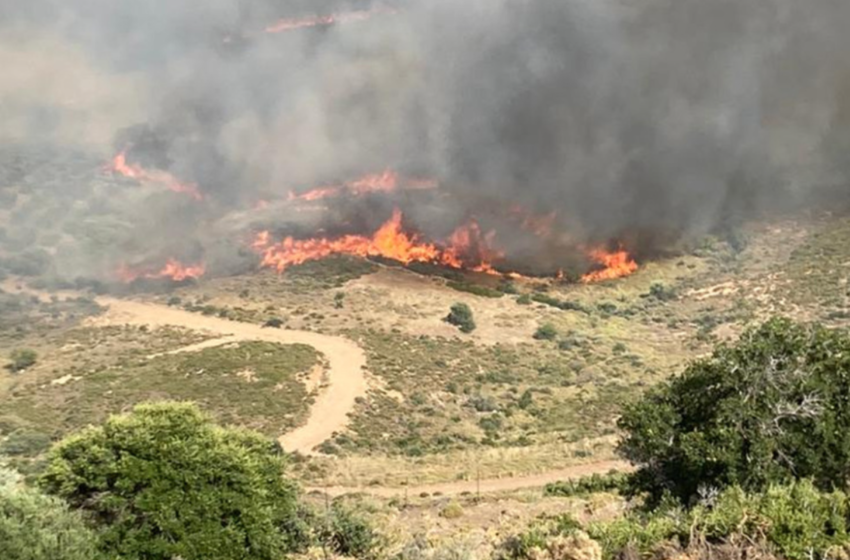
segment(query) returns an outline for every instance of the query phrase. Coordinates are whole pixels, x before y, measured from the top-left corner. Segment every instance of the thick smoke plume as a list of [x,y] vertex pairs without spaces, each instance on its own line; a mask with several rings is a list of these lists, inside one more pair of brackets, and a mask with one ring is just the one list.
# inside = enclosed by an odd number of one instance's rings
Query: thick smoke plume
[[[318,232],[374,230],[399,206],[421,235],[439,240],[470,217],[497,233],[501,248],[511,260],[559,267],[567,247],[621,244],[643,257],[720,228],[733,227],[745,219],[842,195],[848,174],[843,147],[850,147],[850,34],[850,3],[842,0],[467,0],[414,0],[390,3],[260,0],[165,1],[60,0],[0,1],[0,104],[2,157],[0,239],[5,256],[26,251],[48,259],[59,277],[108,277],[120,266],[179,259],[189,262],[207,261],[212,272],[230,272],[250,261],[249,240],[260,228],[305,237]],[[332,201],[313,211],[295,210],[291,194],[322,185],[335,185],[387,169],[406,177],[437,181],[440,191]],[[130,164],[158,170],[201,190],[202,201],[105,173],[102,166],[122,151]],[[370,15],[350,20],[267,33],[278,20],[355,12]],[[516,226],[515,213],[548,220],[549,236]]]

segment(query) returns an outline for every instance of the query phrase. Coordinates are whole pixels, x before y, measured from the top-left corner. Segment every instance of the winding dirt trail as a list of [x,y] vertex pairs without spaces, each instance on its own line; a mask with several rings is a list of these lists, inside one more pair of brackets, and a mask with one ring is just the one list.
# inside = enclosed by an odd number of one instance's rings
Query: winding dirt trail
[[311,346],[324,355],[329,363],[328,382],[319,392],[310,410],[306,424],[280,437],[279,441],[285,450],[313,454],[313,449],[346,427],[358,397],[365,397],[367,392],[367,382],[364,372],[366,361],[365,353],[357,344],[345,338],[304,331],[274,329],[202,315],[157,304],[102,297],[97,299],[98,303],[108,308],[105,314],[92,320],[93,324],[130,324],[154,326],[174,326],[213,333],[220,337],[178,351],[190,351],[240,341],[256,340],[286,344],[303,344]]
[[[88,321],[97,326],[126,324],[156,326],[171,326],[210,332],[218,337],[172,351],[179,352],[197,351],[234,342],[258,340],[286,344],[307,344],[325,356],[329,364],[328,381],[316,397],[306,424],[280,437],[279,441],[285,450],[315,455],[314,448],[346,428],[357,397],[365,397],[367,393],[367,381],[364,373],[366,362],[365,352],[356,344],[345,338],[304,331],[263,328],[258,325],[205,316],[158,304],[105,297],[98,297],[97,302],[108,309],[105,313]],[[428,495],[457,495],[467,493],[495,493],[542,487],[549,483],[617,470],[627,472],[633,469],[628,463],[612,460],[579,465],[532,475],[493,479],[471,480],[402,487],[365,486],[361,487],[313,487],[305,490],[326,493],[332,496],[360,492],[379,497],[389,497]],[[13,293],[26,293],[47,300],[50,294],[31,289],[13,281],[0,282],[0,288]],[[70,297],[80,295],[68,291],[65,295]]]
[[[307,423],[278,438],[284,449],[314,455],[313,449],[346,427],[357,397],[366,397],[367,383],[364,372],[366,360],[364,351],[352,341],[344,338],[303,331],[263,328],[258,325],[205,316],[162,305],[128,300],[100,297],[98,303],[109,308],[105,314],[93,320],[94,324],[130,324],[155,326],[174,326],[213,333],[219,337],[179,349],[174,352],[194,351],[238,341],[257,340],[288,344],[299,343],[311,346],[324,355],[329,362],[328,385],[320,391],[310,411]],[[352,487],[306,488],[334,496],[358,492],[380,497],[416,496],[422,494],[458,495],[465,493],[492,493],[542,487],[549,483],[578,478],[596,473],[603,474],[613,470],[629,471],[629,464],[619,461],[603,461],[574,466],[538,474],[505,478],[461,481],[395,488],[370,486]]]

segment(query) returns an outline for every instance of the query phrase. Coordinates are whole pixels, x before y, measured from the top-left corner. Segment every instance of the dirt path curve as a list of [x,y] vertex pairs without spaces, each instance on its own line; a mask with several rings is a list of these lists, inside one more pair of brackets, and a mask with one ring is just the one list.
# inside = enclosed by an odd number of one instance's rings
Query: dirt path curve
[[613,460],[573,466],[563,469],[533,475],[496,479],[471,480],[394,488],[366,486],[357,488],[336,486],[324,488],[315,487],[306,489],[334,496],[353,493],[362,493],[375,496],[389,498],[407,495],[413,497],[423,494],[459,495],[467,492],[474,494],[478,492],[484,494],[542,487],[550,483],[574,479],[595,474],[605,474],[612,470],[627,472],[633,470],[629,463]]
[[104,297],[99,297],[96,302],[108,308],[105,314],[92,320],[97,324],[130,324],[155,326],[174,326],[213,333],[221,337],[194,347],[198,349],[239,341],[255,340],[288,344],[305,344],[314,348],[325,356],[329,363],[328,383],[318,394],[310,410],[307,424],[279,437],[279,441],[286,451],[296,451],[306,454],[312,454],[314,448],[346,427],[358,397],[366,397],[367,383],[364,372],[366,362],[365,353],[357,344],[345,338],[304,331],[263,328],[257,325],[204,316],[178,309],[157,304]]
[[[238,341],[256,340],[288,344],[299,343],[311,346],[324,355],[329,363],[329,384],[318,395],[312,407],[306,424],[278,438],[285,450],[313,454],[313,449],[347,426],[356,398],[367,396],[367,383],[364,372],[366,360],[364,351],[352,341],[344,338],[304,331],[268,329],[256,325],[205,316],[158,304],[104,297],[98,297],[97,302],[108,309],[106,313],[89,321],[96,325],[127,324],[157,326],[175,326],[217,334],[216,338],[178,349],[173,352],[195,351]],[[393,488],[369,486],[359,487],[313,487],[305,490],[326,493],[333,496],[358,492],[380,497],[417,496],[424,493],[430,494],[457,495],[469,492],[494,493],[542,487],[549,483],[617,470],[628,472],[632,469],[628,463],[612,460],[585,464],[533,475],[491,479],[462,481]],[[0,288],[13,293],[28,293],[47,300],[50,294],[30,289],[8,279],[0,284]],[[68,292],[63,295],[74,297],[80,294]]]

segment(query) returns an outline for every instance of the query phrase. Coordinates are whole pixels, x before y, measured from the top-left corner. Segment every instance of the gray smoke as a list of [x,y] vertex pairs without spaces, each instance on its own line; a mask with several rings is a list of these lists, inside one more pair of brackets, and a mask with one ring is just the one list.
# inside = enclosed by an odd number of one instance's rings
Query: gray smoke
[[[437,238],[471,216],[499,232],[499,240],[513,259],[557,264],[566,245],[621,242],[642,256],[767,213],[845,196],[844,146],[850,147],[848,34],[850,3],[840,0],[466,0],[416,0],[378,5],[362,2],[245,0],[117,2],[113,0],[0,1],[0,111],[3,154],[44,146],[73,150],[87,166],[127,149],[132,161],[198,184],[207,199],[202,204],[104,176],[94,165],[63,193],[60,180],[69,168],[43,156],[23,159],[23,176],[33,182],[32,165],[53,166],[60,179],[30,185],[47,209],[37,215],[54,230],[47,240],[35,235],[29,250],[48,249],[61,276],[105,276],[129,255],[140,262],[170,255],[217,261],[223,271],[244,261],[244,242],[259,225],[307,235],[313,229],[369,228],[384,220],[394,204],[402,204],[412,225]],[[289,190],[343,181],[387,168],[440,180],[444,195],[331,203],[327,212],[300,216],[284,202]],[[262,32],[279,18],[375,9],[372,19],[274,34]],[[560,242],[545,241],[505,225],[509,207],[540,215],[555,211]],[[259,200],[273,201],[274,212],[250,211]],[[23,179],[12,176],[0,188],[17,187]]]

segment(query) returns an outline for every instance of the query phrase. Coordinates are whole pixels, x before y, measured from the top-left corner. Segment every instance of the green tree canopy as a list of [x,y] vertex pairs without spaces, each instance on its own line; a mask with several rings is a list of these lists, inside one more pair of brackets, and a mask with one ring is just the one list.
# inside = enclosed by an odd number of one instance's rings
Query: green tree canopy
[[278,559],[295,545],[296,488],[283,478],[284,462],[280,447],[258,434],[245,430],[218,427],[193,405],[180,403],[138,405],[130,414],[110,417],[103,426],[87,429],[60,442],[51,452],[50,463],[40,482],[47,491],[63,498],[74,508],[80,508],[99,529],[101,550],[127,559],[168,560],[179,557],[185,560]]
[[734,484],[749,490],[761,490],[770,483],[809,477],[822,489],[846,489],[850,480],[850,339],[846,333],[812,325],[800,325],[785,319],[775,319],[745,333],[735,346],[719,345],[711,357],[693,362],[682,374],[654,388],[638,402],[626,407],[618,424],[625,434],[619,446],[620,453],[639,467],[632,479],[632,488],[657,500],[668,492],[686,504],[703,494]]
[[0,557],[4,560],[96,560],[98,556],[95,546],[95,536],[77,513],[68,511],[67,505],[57,498],[44,495],[34,489],[23,486],[17,475],[11,471],[0,468]]

